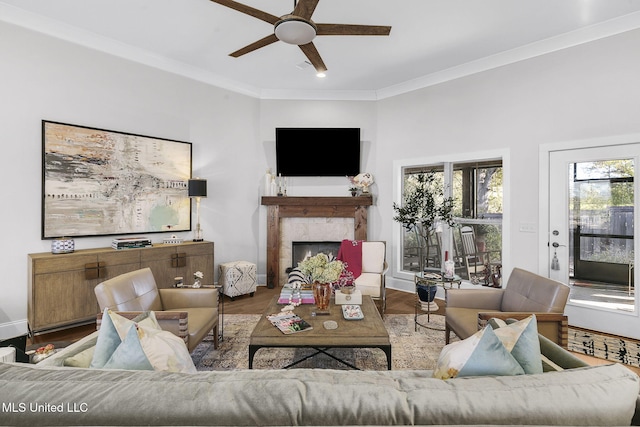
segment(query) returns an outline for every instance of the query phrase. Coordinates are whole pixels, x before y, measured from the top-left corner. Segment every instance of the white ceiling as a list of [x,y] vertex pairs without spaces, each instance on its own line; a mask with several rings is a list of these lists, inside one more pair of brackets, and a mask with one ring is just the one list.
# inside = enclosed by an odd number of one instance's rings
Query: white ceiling
[[[392,26],[391,36],[319,36],[314,42],[328,69],[326,79],[316,78],[314,68],[305,64],[306,58],[298,47],[278,42],[238,58],[231,58],[228,54],[271,33],[273,29],[270,24],[207,0],[0,0],[0,19],[15,24],[192,78],[260,98],[379,99],[640,27],[640,0],[320,0],[312,18],[317,23],[342,23]],[[239,2],[278,16],[290,13],[294,6],[293,0],[243,0]]]

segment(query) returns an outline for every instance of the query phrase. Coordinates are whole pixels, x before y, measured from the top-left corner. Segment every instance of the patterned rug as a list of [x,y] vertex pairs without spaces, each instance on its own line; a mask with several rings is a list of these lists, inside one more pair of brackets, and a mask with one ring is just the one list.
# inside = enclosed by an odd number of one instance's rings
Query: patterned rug
[[[433,369],[444,343],[444,316],[432,315],[429,326],[440,330],[435,330],[418,327],[418,332],[414,330],[414,315],[386,315],[384,321],[389,334],[392,347],[392,370],[411,369]],[[224,338],[217,349],[213,349],[213,337],[209,335],[191,354],[198,371],[248,369],[248,348],[249,336],[259,319],[260,315],[232,315],[224,315]],[[263,348],[258,351],[254,358],[254,369],[279,369],[316,351],[309,349]],[[330,349],[330,353],[362,369],[375,370],[386,370],[387,366],[385,353],[379,349]],[[299,368],[322,368],[347,369],[346,366],[325,355],[317,355],[295,366]],[[427,319],[421,319],[422,323]]]

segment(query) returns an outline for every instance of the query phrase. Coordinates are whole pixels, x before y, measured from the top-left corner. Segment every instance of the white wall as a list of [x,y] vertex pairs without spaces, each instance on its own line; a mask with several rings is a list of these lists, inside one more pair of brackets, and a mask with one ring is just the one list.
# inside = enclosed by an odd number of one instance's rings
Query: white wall
[[[363,170],[373,173],[376,181],[373,190],[376,202],[369,212],[369,237],[388,241],[388,259],[393,252],[392,179],[393,160],[499,149],[509,153],[511,198],[510,253],[512,266],[538,270],[538,234],[518,232],[519,222],[538,222],[538,145],[570,140],[640,132],[640,56],[640,30],[626,33],[395,97],[374,102],[318,101],[261,101],[196,82],[0,23],[0,136],[6,159],[2,172],[3,226],[6,243],[0,251],[4,268],[4,280],[0,282],[0,339],[26,330],[27,272],[27,253],[50,251],[50,241],[40,241],[41,149],[40,120],[45,119],[193,142],[194,174],[209,180],[209,197],[202,202],[204,237],[216,243],[216,264],[240,258],[258,263],[259,276],[265,274],[265,208],[258,205],[265,168],[276,168],[273,149],[275,126],[361,126],[364,145]],[[339,178],[300,178],[291,181],[290,195],[346,195],[346,180]],[[76,239],[77,248],[109,246],[111,237]],[[390,279],[388,285],[407,288],[407,283]]]
[[[520,222],[538,223],[538,194],[539,164],[539,146],[572,140],[637,133],[640,128],[640,57],[634,54],[640,47],[640,31],[633,31],[449,82],[378,102],[378,135],[380,151],[376,157],[382,161],[375,168],[379,184],[378,206],[389,219],[393,193],[391,167],[387,159],[405,159],[415,157],[440,157],[487,150],[508,150],[510,173],[504,178],[509,185],[510,233],[510,267],[516,266],[535,271],[539,268],[539,234],[519,232]],[[381,231],[381,238],[392,241],[392,222],[386,221]],[[407,284],[387,279],[392,286],[403,287]]]
[[[215,263],[247,258],[256,261],[258,244],[256,190],[264,171],[260,158],[251,154],[262,150],[257,145],[259,106],[258,100],[146,67],[51,38],[0,22],[0,142],[3,150],[2,185],[2,231],[4,244],[0,250],[4,276],[0,283],[0,339],[25,333],[27,312],[27,253],[50,251],[50,241],[41,239],[41,123],[43,119],[178,140],[193,143],[193,175],[208,179],[209,197],[203,199],[201,209],[204,237],[215,242]],[[77,249],[110,246],[112,237],[76,238]],[[149,234],[154,243],[162,240],[163,234]],[[179,233],[185,239],[194,238],[191,233]]]

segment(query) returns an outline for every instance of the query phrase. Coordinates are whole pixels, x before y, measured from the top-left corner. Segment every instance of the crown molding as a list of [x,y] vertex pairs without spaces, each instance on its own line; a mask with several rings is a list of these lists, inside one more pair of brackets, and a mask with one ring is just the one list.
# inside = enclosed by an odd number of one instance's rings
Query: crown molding
[[275,90],[262,90],[259,98],[267,100],[331,100],[338,101],[342,100],[347,101],[377,101],[376,91],[372,90],[369,91],[365,90],[356,91],[358,90]]
[[153,54],[146,50],[134,47],[64,23],[0,2],[0,20],[60,39],[178,75],[197,81],[252,97],[267,100],[333,100],[376,101],[403,94],[507,65],[600,39],[640,28],[640,12],[636,12],[530,44],[394,85],[374,90],[290,90],[262,89],[234,80],[226,78],[206,70]]
[[382,89],[376,91],[378,100],[399,95],[442,83],[475,74],[561,50],[640,28],[640,12],[626,15],[536,42],[454,67]]
[[260,89],[240,82],[222,77],[206,70],[164,57],[155,54],[147,50],[135,47],[97,34],[86,30],[82,29],[0,2],[0,20],[78,45],[142,64],[190,79],[245,95],[260,98]]

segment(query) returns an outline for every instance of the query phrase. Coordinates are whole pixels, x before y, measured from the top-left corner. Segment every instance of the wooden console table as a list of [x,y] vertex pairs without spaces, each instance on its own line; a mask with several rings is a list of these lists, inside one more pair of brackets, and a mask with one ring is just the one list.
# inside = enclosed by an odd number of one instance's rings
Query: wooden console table
[[372,196],[346,197],[312,197],[264,196],[260,204],[268,206],[267,221],[267,288],[274,288],[277,284],[280,268],[280,219],[285,217],[294,218],[306,217],[341,218],[354,218],[354,240],[367,240],[367,208],[373,204]]
[[214,242],[185,242],[181,244],[154,244],[153,247],[117,250],[110,248],[84,249],[67,254],[38,253],[28,254],[28,317],[29,327],[33,333],[55,330],[95,322],[97,314],[100,310],[93,290],[97,284],[124,273],[147,267],[151,268],[158,288],[167,288],[173,286],[175,276],[184,276],[186,281],[191,279],[196,271],[202,271],[206,280],[214,280]]

